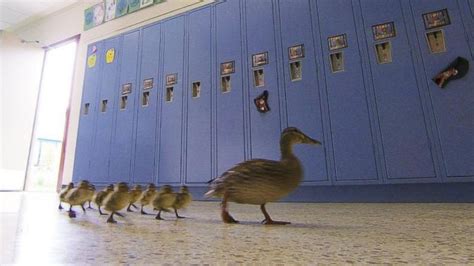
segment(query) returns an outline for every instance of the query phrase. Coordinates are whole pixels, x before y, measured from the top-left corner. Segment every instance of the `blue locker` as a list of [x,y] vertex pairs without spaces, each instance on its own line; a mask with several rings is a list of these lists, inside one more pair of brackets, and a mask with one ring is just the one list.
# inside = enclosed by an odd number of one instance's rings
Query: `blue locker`
[[[382,137],[382,143],[387,179],[436,179],[433,158],[422,106],[421,98],[416,78],[414,60],[411,54],[406,30],[406,26],[399,0],[388,0],[384,1],[370,0],[361,0],[361,5],[370,63],[376,99],[378,115]],[[380,34],[374,37],[373,28],[380,29],[393,26],[395,32],[393,37],[385,37]]]
[[159,143],[159,148],[158,181],[160,183],[179,183],[181,179],[182,131],[183,109],[183,76],[184,46],[184,21],[185,17],[179,16],[163,23],[162,27],[164,46],[164,63],[163,74],[164,80],[161,88],[162,92],[161,131]]
[[139,93],[139,91],[136,79],[138,66],[139,43],[140,31],[123,34],[122,52],[120,58],[119,86],[116,89],[115,95],[117,103],[114,107],[115,117],[115,122],[114,133],[112,139],[110,160],[109,179],[110,182],[126,181],[131,182],[131,175],[132,149],[134,145],[133,139],[134,135],[134,119]]
[[[426,75],[427,88],[434,112],[435,122],[445,170],[448,180],[473,180],[474,172],[473,160],[474,156],[474,110],[473,106],[474,98],[474,77],[472,69],[473,57],[467,38],[467,31],[473,29],[465,29],[461,19],[460,12],[456,1],[445,0],[431,1],[427,6],[426,1],[414,0],[410,2],[416,27],[417,37]],[[470,61],[471,69],[467,75],[461,79],[452,81],[443,89],[439,88],[431,79],[451,63],[458,55]],[[447,9],[450,24],[426,30],[422,14]],[[434,32],[438,32],[438,40],[444,38],[444,52],[441,45],[434,45],[435,50],[428,47],[428,36]]]
[[158,99],[159,92],[158,90],[163,88],[158,78],[163,74],[159,67],[160,58],[161,24],[156,24],[149,27],[144,28],[142,32],[142,39],[140,77],[137,83],[136,90],[139,99],[136,107],[138,110],[137,117],[135,147],[133,175],[132,176],[134,183],[152,183],[155,179],[155,170],[157,126],[159,116],[158,109],[161,104]]
[[97,102],[98,107],[97,116],[97,123],[94,140],[93,150],[91,156],[91,179],[95,182],[109,182],[109,177],[108,173],[110,158],[110,146],[114,123],[114,107],[117,101],[118,77],[121,39],[121,35],[104,41],[102,61],[103,66],[102,69],[102,80],[99,82]]
[[[333,1],[319,1],[317,5],[317,13],[319,17],[319,28],[323,44],[323,55],[325,63],[326,80],[333,147],[336,181],[365,183],[371,180],[377,181],[377,175],[373,140],[372,138],[367,96],[363,76],[363,71],[354,22],[354,17],[352,7],[346,0],[335,0]],[[342,37],[338,38],[334,41],[333,51],[329,52],[329,37],[339,36],[345,34],[347,47],[341,48],[345,46]]]
[[204,9],[190,13],[188,17],[188,42],[189,48],[188,77],[188,83],[185,87],[188,91],[185,95],[187,101],[187,105],[186,156],[186,183],[193,183],[206,182],[212,177],[211,166],[211,109],[211,93],[213,89],[211,85],[211,11],[209,7]]
[[[217,144],[217,172],[219,175],[229,168],[245,159],[244,109],[244,87],[242,73],[242,43],[240,9],[240,1],[228,1],[216,5],[216,48],[218,68],[218,81],[216,110]],[[233,61],[234,69],[233,73],[221,75],[221,64],[230,63],[231,65]],[[229,88],[222,88],[226,86]]]
[[82,99],[80,112],[75,155],[73,176],[72,180],[76,182],[83,179],[90,179],[90,174],[89,167],[95,127],[95,123],[97,116],[98,105],[97,104],[97,96],[98,86],[101,76],[101,63],[103,59],[103,42],[98,42],[88,46],[87,51],[87,59],[84,82]]
[[[273,7],[271,0],[262,0],[260,1],[245,1],[248,59],[249,64],[246,68],[249,70],[248,75],[249,96],[248,103],[250,110],[250,126],[251,158],[280,159],[280,149],[279,144],[281,129],[280,118],[279,94],[277,72],[277,60],[276,55],[274,26]],[[268,103],[271,111],[265,113],[260,113],[254,104],[254,99],[263,93],[266,89],[269,94]],[[255,58],[257,62],[258,67],[253,67],[253,59]],[[267,63],[263,64],[266,55]]]
[[[323,130],[321,108],[320,90],[318,86],[317,72],[312,34],[308,27],[311,25],[310,2],[307,0],[280,0],[280,14],[283,55],[284,75],[286,98],[288,121],[288,125],[297,127],[309,135],[317,139],[323,140]],[[299,145],[295,147],[295,152],[303,163],[305,173],[305,177],[304,181],[328,181],[324,148],[316,148],[305,145]],[[292,55],[290,61],[290,50]],[[301,50],[301,55],[297,52]]]

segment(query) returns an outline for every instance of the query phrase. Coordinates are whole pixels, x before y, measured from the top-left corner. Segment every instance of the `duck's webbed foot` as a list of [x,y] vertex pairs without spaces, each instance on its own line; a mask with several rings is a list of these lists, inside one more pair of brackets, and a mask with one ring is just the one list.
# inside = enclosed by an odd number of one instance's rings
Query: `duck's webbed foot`
[[161,211],[163,210],[160,209],[157,214],[155,218],[155,219],[159,220],[163,220],[165,219],[161,218]]
[[177,211],[177,209],[174,209],[175,211],[176,218],[181,219],[186,218],[184,216],[180,216]]
[[60,202],[58,208],[60,210],[64,209],[63,208],[61,204]]
[[131,206],[134,204],[129,204],[127,208],[127,212],[133,212],[133,209],[132,211]]
[[227,197],[225,194],[222,202],[221,205],[221,217],[224,223],[240,223],[232,217],[229,213],[227,209]]
[[112,212],[107,220],[107,223],[116,223],[118,222],[113,219],[114,212]]
[[100,206],[99,205],[98,210],[100,215],[109,215],[107,213],[103,213]]
[[147,213],[143,210],[144,206],[142,204],[140,213],[143,215],[148,215],[148,213]]
[[262,222],[262,224],[269,225],[283,225],[290,224],[290,222],[280,221],[276,221],[272,220],[268,213],[267,212],[265,206],[265,204],[263,204],[259,207],[261,207],[261,210],[265,217],[265,218]]
[[72,211],[72,205],[71,205],[68,211],[68,216],[71,218],[76,218],[76,213],[73,209]]

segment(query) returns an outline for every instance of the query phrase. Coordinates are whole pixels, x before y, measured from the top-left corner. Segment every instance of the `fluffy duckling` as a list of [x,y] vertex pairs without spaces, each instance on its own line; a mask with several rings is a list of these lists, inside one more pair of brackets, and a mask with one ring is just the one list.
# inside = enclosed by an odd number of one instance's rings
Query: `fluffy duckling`
[[111,184],[110,185],[103,189],[103,190],[96,193],[93,198],[93,202],[98,206],[98,208],[100,215],[108,215],[101,211],[101,206],[103,206],[104,199],[111,193],[114,191],[114,186],[115,185]]
[[73,188],[74,188],[74,183],[72,182],[70,182],[67,187],[61,190],[59,194],[59,210],[62,210],[63,208],[61,204],[63,202],[65,202],[65,198],[68,192]]
[[179,215],[177,211],[179,209],[185,208],[189,205],[192,200],[192,197],[189,191],[187,186],[182,186],[179,193],[176,193],[176,197],[172,207],[174,207],[173,208],[175,212],[176,218],[186,218],[184,217]]
[[114,191],[109,194],[104,200],[103,205],[105,209],[111,212],[111,213],[108,219],[107,218],[107,223],[115,223],[117,222],[113,219],[113,215],[116,214],[120,216],[123,216],[117,212],[124,208],[128,205],[130,201],[130,197],[128,184],[124,182],[119,182],[115,187]]
[[273,221],[267,212],[265,208],[266,203],[275,201],[287,195],[297,188],[303,177],[303,170],[300,162],[294,154],[292,148],[294,144],[303,144],[322,145],[320,142],[309,137],[295,127],[289,127],[282,132],[280,140],[281,160],[277,161],[261,159],[252,159],[238,164],[225,172],[219,177],[210,181],[210,189],[204,196],[222,198],[221,209],[221,218],[226,223],[239,223],[229,213],[227,209],[227,202],[231,202],[260,205],[260,208],[265,218],[261,223],[268,224],[287,224],[290,222]]
[[73,188],[66,194],[65,198],[65,202],[69,203],[70,207],[68,213],[69,213],[69,217],[73,218],[77,217],[75,213],[72,209],[72,207],[76,205],[80,205],[85,213],[84,203],[88,201],[88,200],[94,192],[91,189],[90,184],[88,181],[84,180],[84,181],[79,182],[78,187]]
[[169,212],[169,208],[173,207],[174,202],[175,204],[177,194],[173,192],[172,187],[168,185],[164,185],[159,191],[157,196],[153,199],[152,204],[155,210],[158,210],[158,212],[155,218],[155,219],[162,220],[161,215],[161,211],[164,211]]
[[155,198],[157,194],[156,187],[153,183],[150,183],[145,191],[143,191],[143,192],[139,200],[139,201],[141,205],[141,214],[147,215],[149,213],[147,213],[143,210],[144,206],[145,206],[151,203],[151,201]]
[[128,213],[129,212],[134,212],[131,210],[131,206],[133,206],[134,208],[138,208],[133,204],[138,201],[138,200],[141,196],[143,191],[141,190],[143,190],[141,185],[136,185],[130,192],[130,202],[127,208]]

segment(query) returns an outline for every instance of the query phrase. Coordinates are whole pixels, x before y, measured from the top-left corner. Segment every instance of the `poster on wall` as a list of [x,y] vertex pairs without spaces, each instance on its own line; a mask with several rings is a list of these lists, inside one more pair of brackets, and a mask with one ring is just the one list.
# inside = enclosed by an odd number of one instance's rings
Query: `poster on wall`
[[105,21],[109,21],[115,18],[116,10],[116,0],[105,0]]
[[131,13],[136,11],[140,9],[141,8],[140,4],[140,0],[128,0],[128,13]]
[[117,0],[116,3],[116,10],[115,17],[117,18],[126,15],[128,12],[128,0]]
[[104,3],[99,3],[89,8],[84,11],[84,30],[87,30],[99,25],[103,23],[104,21],[104,16],[105,12],[104,7]]
[[141,0],[140,3],[140,8],[148,7],[149,6],[153,5],[154,1],[155,0]]

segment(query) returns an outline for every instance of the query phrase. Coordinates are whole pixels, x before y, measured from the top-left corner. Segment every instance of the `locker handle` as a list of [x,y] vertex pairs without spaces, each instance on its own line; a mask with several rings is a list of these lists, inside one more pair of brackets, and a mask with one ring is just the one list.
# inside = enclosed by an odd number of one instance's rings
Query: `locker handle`
[[265,91],[254,99],[254,103],[256,107],[258,112],[265,113],[271,110],[268,104],[268,98],[269,94],[267,90],[265,90]]

